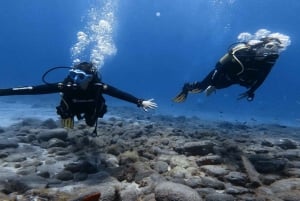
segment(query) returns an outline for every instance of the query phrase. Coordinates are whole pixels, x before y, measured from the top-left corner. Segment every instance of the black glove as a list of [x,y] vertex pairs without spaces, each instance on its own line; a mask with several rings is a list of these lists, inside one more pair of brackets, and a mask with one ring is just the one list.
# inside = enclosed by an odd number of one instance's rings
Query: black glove
[[245,98],[247,98],[248,101],[253,101],[255,94],[252,92],[247,91],[247,92],[240,94],[238,100]]

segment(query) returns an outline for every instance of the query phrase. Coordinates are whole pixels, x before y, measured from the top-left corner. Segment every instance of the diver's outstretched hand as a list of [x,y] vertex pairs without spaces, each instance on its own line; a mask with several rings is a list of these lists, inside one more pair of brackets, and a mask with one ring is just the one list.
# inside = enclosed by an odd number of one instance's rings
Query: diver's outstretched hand
[[254,97],[254,93],[251,93],[247,91],[248,92],[241,93],[238,98],[238,100],[240,100],[244,98],[245,98],[249,101],[253,101]]
[[142,101],[141,106],[143,109],[143,110],[147,112],[149,108],[150,109],[156,109],[158,107],[156,103],[152,101],[154,101],[154,99],[148,99],[150,100],[146,100]]

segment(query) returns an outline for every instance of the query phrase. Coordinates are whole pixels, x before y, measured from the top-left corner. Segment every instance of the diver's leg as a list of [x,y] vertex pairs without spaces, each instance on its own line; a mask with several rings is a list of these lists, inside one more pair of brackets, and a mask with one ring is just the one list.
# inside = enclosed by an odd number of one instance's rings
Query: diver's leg
[[233,83],[233,82],[228,75],[224,70],[224,68],[217,68],[213,73],[210,78],[210,81],[207,81],[207,83],[211,83],[205,88],[205,94],[208,96],[212,94],[214,91],[215,93],[217,88],[218,89],[226,88],[232,85]]
[[212,76],[215,72],[215,70],[213,70],[201,81],[200,82],[198,81],[191,83],[185,83],[183,87],[182,88],[181,92],[174,98],[173,99],[174,102],[184,102],[187,97],[188,93],[200,93],[206,89],[211,83],[212,79]]

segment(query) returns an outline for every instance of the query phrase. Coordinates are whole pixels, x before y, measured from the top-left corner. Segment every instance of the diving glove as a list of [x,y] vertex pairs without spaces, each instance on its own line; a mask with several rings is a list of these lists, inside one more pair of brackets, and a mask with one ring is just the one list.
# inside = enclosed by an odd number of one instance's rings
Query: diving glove
[[70,118],[72,117],[69,118],[61,119],[61,123],[63,127],[64,128],[68,128],[73,129],[74,127],[74,118]]
[[143,110],[147,112],[149,108],[150,109],[156,109],[157,107],[157,105],[154,101],[154,99],[151,99],[147,100],[142,100],[141,105],[141,106],[143,109]]

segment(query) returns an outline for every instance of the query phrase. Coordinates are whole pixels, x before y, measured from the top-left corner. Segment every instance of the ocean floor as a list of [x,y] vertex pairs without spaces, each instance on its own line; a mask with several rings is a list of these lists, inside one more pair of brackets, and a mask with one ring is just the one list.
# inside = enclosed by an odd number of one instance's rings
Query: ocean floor
[[82,121],[76,122],[75,129],[69,130],[61,127],[53,105],[49,104],[16,104],[16,102],[5,101],[0,108],[0,200],[17,201],[31,201],[35,200],[46,201],[96,201],[100,200],[111,201],[216,201],[220,200],[224,201],[247,200],[298,201],[300,196],[300,127],[288,125],[280,122],[272,122],[237,120],[233,118],[202,118],[193,116],[173,115],[154,112],[145,113],[134,107],[112,107],[103,120],[99,118],[97,135],[93,135],[94,128],[88,127]]

